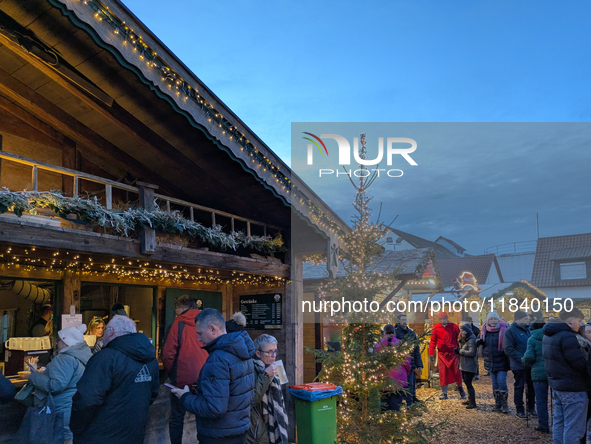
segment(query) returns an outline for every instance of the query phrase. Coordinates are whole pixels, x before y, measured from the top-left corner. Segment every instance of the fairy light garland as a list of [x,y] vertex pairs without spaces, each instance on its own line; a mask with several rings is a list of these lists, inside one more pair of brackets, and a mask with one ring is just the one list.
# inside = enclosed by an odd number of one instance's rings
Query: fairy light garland
[[245,152],[250,158],[251,162],[256,164],[257,169],[262,168],[264,173],[268,170],[272,173],[276,183],[288,194],[292,194],[307,210],[311,220],[321,228],[334,233],[344,234],[338,223],[331,219],[300,190],[294,186],[289,177],[251,142],[244,133],[239,130],[237,126],[228,119],[199,93],[199,89],[190,85],[183,77],[162,60],[154,50],[147,45],[139,35],[98,0],[83,0],[82,3],[93,9],[95,18],[108,24],[113,28],[113,32],[121,37],[123,44],[131,45],[138,58],[148,66],[159,71],[161,75],[161,79],[169,90],[174,91],[178,97],[182,97],[186,101],[190,101],[203,111],[208,121],[222,130],[222,134],[228,137],[228,139],[240,145],[240,150]]

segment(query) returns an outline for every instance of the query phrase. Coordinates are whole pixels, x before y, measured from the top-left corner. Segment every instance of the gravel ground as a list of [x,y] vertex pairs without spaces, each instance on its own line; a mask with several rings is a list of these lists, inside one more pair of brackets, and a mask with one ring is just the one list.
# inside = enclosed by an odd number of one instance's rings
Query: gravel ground
[[[473,382],[476,393],[477,409],[466,410],[460,399],[459,394],[455,389],[455,385],[450,385],[449,400],[439,401],[440,390],[425,388],[427,387],[417,389],[417,397],[427,403],[427,412],[420,418],[427,424],[435,424],[446,421],[441,430],[440,437],[432,441],[433,444],[459,444],[489,442],[500,443],[531,443],[548,444],[552,442],[551,435],[537,432],[533,428],[537,426],[537,418],[529,418],[529,428],[526,421],[516,417],[513,402],[513,375],[509,371],[507,379],[509,390],[509,403],[510,411],[509,415],[491,412],[494,402],[490,377],[480,376],[480,380]],[[481,364],[480,375],[486,374]]]

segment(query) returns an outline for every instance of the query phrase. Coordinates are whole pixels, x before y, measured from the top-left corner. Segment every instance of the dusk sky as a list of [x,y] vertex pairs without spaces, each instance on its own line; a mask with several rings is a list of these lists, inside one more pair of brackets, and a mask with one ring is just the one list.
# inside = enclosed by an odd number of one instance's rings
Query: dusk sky
[[[124,0],[125,4],[272,149],[289,164],[292,156],[291,122],[590,122],[591,114],[591,2],[507,1],[451,2],[422,1],[336,2],[291,1],[261,2],[254,1],[214,2]],[[402,168],[405,174],[394,187],[380,180],[371,190],[377,207],[381,201],[386,211],[382,218],[388,221],[399,215],[394,227],[434,241],[440,235],[449,237],[476,255],[492,245],[535,239],[535,212],[540,214],[540,237],[590,232],[591,201],[589,197],[591,161],[591,125],[427,125],[399,125],[394,128],[417,134],[416,166]],[[351,218],[353,189],[343,183],[336,189],[314,188],[346,222]],[[414,137],[407,134],[370,134],[374,124],[354,126],[374,137]],[[297,133],[292,140],[304,143]],[[302,145],[292,147],[299,154]]]

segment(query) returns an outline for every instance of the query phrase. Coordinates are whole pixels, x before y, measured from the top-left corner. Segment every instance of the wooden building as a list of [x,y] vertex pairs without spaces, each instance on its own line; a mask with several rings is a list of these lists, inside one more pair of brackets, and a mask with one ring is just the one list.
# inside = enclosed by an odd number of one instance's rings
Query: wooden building
[[[241,309],[241,296],[279,295],[281,320],[270,323],[260,322],[251,332],[253,338],[264,332],[277,336],[290,383],[303,383],[303,322],[297,306],[302,297],[302,254],[338,249],[338,232],[349,228],[304,184],[298,182],[289,169],[230,109],[118,0],[7,0],[0,2],[0,187],[0,310],[3,340],[11,336],[24,336],[45,302],[51,302],[54,312],[54,332],[60,328],[61,315],[70,313],[71,306],[87,322],[93,316],[107,315],[113,302],[126,304],[138,326],[160,348],[165,327],[173,320],[172,303],[180,294],[190,294],[204,306],[217,308],[227,317]],[[328,264],[334,274],[337,264]]]

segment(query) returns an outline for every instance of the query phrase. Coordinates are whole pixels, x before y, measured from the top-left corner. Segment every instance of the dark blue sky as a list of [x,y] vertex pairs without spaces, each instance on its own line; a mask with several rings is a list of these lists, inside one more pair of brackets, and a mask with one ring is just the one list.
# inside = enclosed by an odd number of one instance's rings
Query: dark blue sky
[[[473,2],[401,1],[354,2],[282,1],[269,2],[251,1],[218,2],[123,0],[129,8],[288,164],[291,158],[291,122],[591,122],[591,3],[583,1],[563,3],[544,1],[483,1]],[[506,163],[478,146],[472,148],[472,159],[450,145],[447,153],[434,150],[416,150],[422,159],[421,183],[425,190],[441,190],[442,182],[450,186],[445,197],[429,199],[429,215],[411,209],[408,194],[380,192],[375,198],[399,214],[398,228],[434,240],[439,234],[448,235],[476,255],[489,246],[535,238],[535,211],[540,212],[540,235],[545,236],[591,232],[587,173],[591,168],[588,144],[560,145],[537,156],[540,140],[526,142],[512,148],[513,163]],[[482,213],[458,225],[458,211],[451,205],[467,195]],[[330,193],[323,198],[348,221],[351,208]],[[507,229],[506,221],[513,220],[522,228]],[[451,176],[434,174],[452,168]],[[505,182],[507,174],[513,175],[516,182]]]

